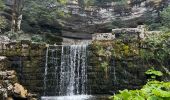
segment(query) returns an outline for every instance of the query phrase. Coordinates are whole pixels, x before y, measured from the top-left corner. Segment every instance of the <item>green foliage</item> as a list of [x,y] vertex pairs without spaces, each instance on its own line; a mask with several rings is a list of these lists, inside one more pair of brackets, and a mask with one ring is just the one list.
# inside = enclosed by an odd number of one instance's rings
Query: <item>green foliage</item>
[[4,4],[3,0],[0,0],[0,10],[3,10],[4,6]]
[[95,0],[84,0],[84,3],[86,7],[87,7],[94,4],[95,2]]
[[169,6],[161,12],[161,18],[162,20],[161,19],[163,26],[164,26],[168,28],[170,28],[170,6]]
[[44,22],[42,23],[48,22],[52,22],[62,16],[64,16],[64,12],[59,8],[63,7],[61,6],[66,3],[66,0],[42,0],[44,1],[40,0],[26,0],[24,4],[25,4],[25,6],[23,10],[23,14],[26,19],[30,22],[35,23]]
[[144,45],[146,49],[141,49],[140,51],[140,55],[142,59],[146,62],[150,60],[153,60],[157,62],[162,65],[163,64],[167,61],[170,55],[170,50],[169,45],[170,41],[169,40],[170,36],[170,32],[165,32],[167,33],[153,34],[153,35],[148,37],[144,42],[144,43],[141,44]]
[[104,61],[105,62],[101,63],[101,68],[105,70],[103,71],[106,71],[108,67],[109,63],[108,65],[108,62]]
[[[0,17],[0,29],[2,29],[6,28],[7,24],[5,17],[1,16]],[[0,0],[0,11],[2,11],[4,7],[4,4],[2,0]]]
[[126,27],[125,23],[119,18],[116,19],[112,21],[113,28],[119,28]]
[[150,30],[160,30],[158,29],[162,26],[161,23],[157,23],[156,20],[156,18],[152,13],[148,12],[149,13],[145,13],[145,23],[149,31]]
[[19,40],[19,36],[24,33],[23,31],[11,32],[13,31],[8,31],[3,34],[7,36],[11,39],[14,40]]
[[163,82],[155,81],[151,81],[149,82],[144,86],[143,87],[142,89],[138,90],[126,90],[120,91],[120,93],[115,95],[109,98],[112,100],[170,100],[170,82]]
[[145,72],[145,74],[150,76],[152,78],[150,79],[155,79],[157,77],[163,76],[163,73],[160,71],[153,70],[155,69],[153,68],[148,70]]
[[10,31],[3,33],[11,39],[17,39],[18,33],[17,32],[13,32]]
[[56,0],[61,4],[66,4],[67,0]]
[[109,3],[114,1],[112,0],[95,0],[95,3],[98,4]]
[[112,55],[113,48],[111,47],[110,51],[109,49],[108,51],[108,47],[112,45],[105,43],[107,44],[103,44],[100,42],[96,42],[94,43],[96,51],[98,56],[109,57],[113,56]]
[[95,54],[100,60],[98,64],[99,68],[105,73],[105,78],[108,78],[108,74],[109,62],[111,60],[113,48],[112,45],[112,43],[110,42],[104,41],[106,42],[100,41],[93,41],[92,45],[93,49],[93,50]]
[[[150,31],[151,30],[159,30],[163,31],[168,32],[170,31],[170,6],[169,6],[165,8],[164,8],[162,12],[159,11],[159,9],[157,10],[161,13],[160,14],[159,18],[154,15],[151,13],[146,13],[146,15],[144,16],[146,16],[145,20],[146,18],[145,24],[148,25]],[[160,8],[159,5],[158,7]]]
[[6,17],[0,16],[0,29],[2,29],[6,28],[7,24],[7,22],[5,18]]
[[33,35],[31,39],[33,42],[42,42],[43,40],[43,38],[41,36],[37,35]]
[[163,76],[163,73],[161,71],[157,71],[153,69],[150,69],[146,71],[145,74],[148,75]]

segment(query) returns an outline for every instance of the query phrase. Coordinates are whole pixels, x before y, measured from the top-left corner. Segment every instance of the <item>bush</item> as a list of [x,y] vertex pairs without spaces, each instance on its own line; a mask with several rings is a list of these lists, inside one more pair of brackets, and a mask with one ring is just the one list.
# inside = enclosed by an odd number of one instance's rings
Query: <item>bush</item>
[[170,100],[170,82],[165,82],[153,81],[149,81],[142,89],[138,90],[126,90],[120,91],[120,94],[117,94],[111,97],[110,99],[113,100]]
[[39,35],[33,35],[31,40],[34,42],[42,42],[43,40],[43,38]]
[[161,21],[163,26],[170,28],[170,6],[169,6],[161,12]]
[[0,17],[0,29],[2,29],[6,28],[7,24],[5,17],[1,16]]
[[153,69],[149,69],[149,70],[145,72],[145,74],[150,76],[151,79],[156,79],[156,77],[160,77],[164,75],[163,74],[161,71],[157,71],[152,68]]

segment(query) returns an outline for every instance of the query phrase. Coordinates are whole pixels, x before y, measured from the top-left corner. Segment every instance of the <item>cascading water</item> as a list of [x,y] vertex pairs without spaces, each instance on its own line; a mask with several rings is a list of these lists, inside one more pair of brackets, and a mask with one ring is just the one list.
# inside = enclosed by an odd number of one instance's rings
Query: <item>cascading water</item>
[[60,96],[64,96],[81,95],[85,95],[86,93],[87,74],[87,61],[86,63],[87,57],[87,45],[72,45],[68,46],[64,45],[60,45],[56,46],[52,46],[48,48],[47,47],[46,56],[45,72],[44,79],[44,96],[48,95],[53,96],[59,95]]
[[71,95],[86,94],[86,87],[85,85],[87,80],[86,69],[87,66],[86,61],[87,57],[86,50],[86,45],[73,45],[69,46],[62,46],[61,64],[60,79],[60,95]]
[[46,79],[48,67],[48,54],[49,48],[47,47],[46,53],[46,57],[45,61],[46,59],[45,66],[44,79],[44,95],[46,95],[45,92],[46,94],[45,90],[46,92]]

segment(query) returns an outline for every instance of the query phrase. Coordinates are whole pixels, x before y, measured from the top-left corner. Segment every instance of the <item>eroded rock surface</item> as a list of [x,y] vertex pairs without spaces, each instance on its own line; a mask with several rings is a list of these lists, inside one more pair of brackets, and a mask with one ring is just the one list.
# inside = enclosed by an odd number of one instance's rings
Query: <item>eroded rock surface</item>
[[0,43],[8,43],[10,40],[7,36],[0,36]]
[[0,96],[1,100],[17,100],[21,99],[30,100],[37,100],[31,96],[34,96],[26,90],[21,84],[19,84],[16,73],[14,70],[10,70],[10,71],[4,69],[7,68],[5,64],[4,65],[4,61],[6,61],[7,57],[3,56],[0,56],[0,64],[3,69],[0,70]]

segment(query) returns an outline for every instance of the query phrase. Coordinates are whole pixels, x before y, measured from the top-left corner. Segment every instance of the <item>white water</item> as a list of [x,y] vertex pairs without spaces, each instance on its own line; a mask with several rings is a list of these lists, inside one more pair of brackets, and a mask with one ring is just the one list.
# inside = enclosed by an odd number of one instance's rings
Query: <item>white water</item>
[[[46,58],[44,76],[44,96],[48,96],[48,92],[49,90],[53,92],[52,94],[54,94],[51,96],[61,95],[59,96],[64,96],[77,97],[79,94],[79,97],[83,97],[87,94],[86,90],[87,76],[87,60],[87,49],[86,51],[87,45],[71,45],[69,46],[61,45],[59,46],[55,46],[47,48],[46,54]],[[56,73],[54,75],[49,78],[50,77],[46,77],[52,73]],[[52,68],[53,69],[52,71],[48,71]],[[71,100],[69,99],[61,99],[64,100]],[[58,53],[56,52],[60,51],[60,53]],[[52,78],[52,83],[51,81]],[[77,99],[72,99],[75,100]],[[50,79],[50,83],[49,81]],[[50,90],[49,88],[50,86]],[[52,86],[52,90],[51,88]]]
[[87,100],[93,97],[89,95],[75,95],[73,96],[63,96],[53,97],[55,96],[51,97],[53,96],[49,97],[51,96],[47,97],[42,97],[41,100]]
[[47,85],[46,87],[46,79],[48,66],[48,54],[49,48],[47,46],[46,53],[46,57],[45,61],[46,59],[45,66],[44,79],[44,95],[47,95],[45,93]]
[[85,85],[87,81],[86,68],[87,67],[86,60],[87,59],[86,55],[86,45],[73,45],[69,46],[62,46],[61,66],[60,76],[60,95],[71,95],[86,94],[86,87]]
[[53,96],[41,97],[41,100],[109,100],[107,99],[111,96],[109,95],[75,95],[71,96]]

